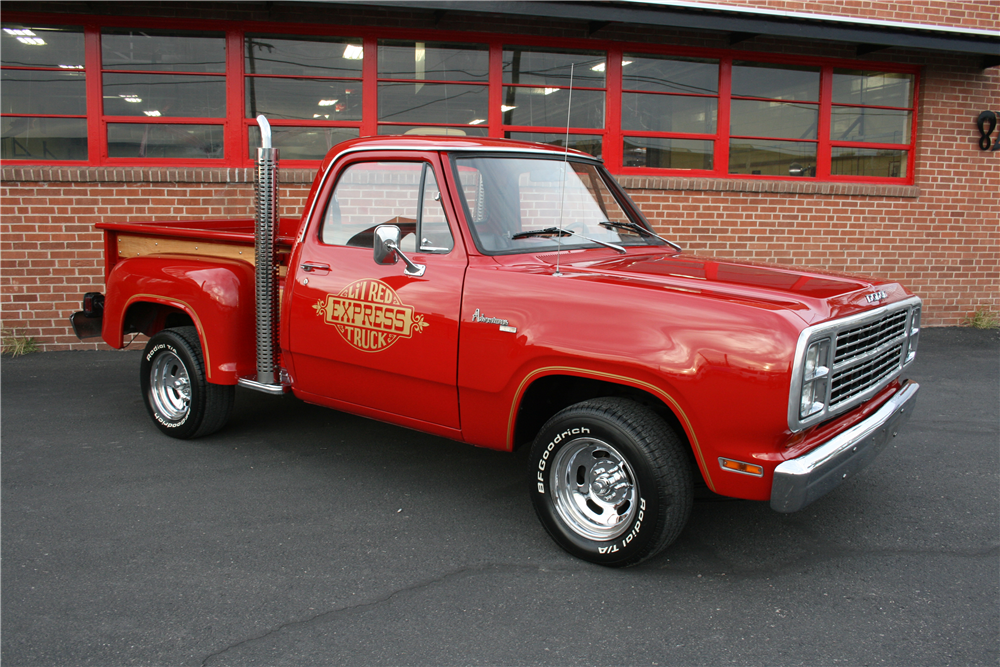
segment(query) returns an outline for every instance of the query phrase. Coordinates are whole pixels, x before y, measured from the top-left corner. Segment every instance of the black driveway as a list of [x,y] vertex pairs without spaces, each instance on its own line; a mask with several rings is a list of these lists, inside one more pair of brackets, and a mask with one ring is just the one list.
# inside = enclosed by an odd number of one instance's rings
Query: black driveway
[[47,353],[2,362],[2,665],[582,665],[998,665],[1000,633],[1000,340],[996,332],[925,328],[911,377],[923,384],[915,415],[896,440],[865,473],[799,513],[780,516],[761,503],[700,501],[684,534],[663,555],[634,569],[608,570],[572,559],[553,545],[533,515],[526,490],[525,455],[487,451],[283,399],[241,391],[230,427],[204,441],[184,442],[163,437],[151,424],[138,394],[138,353]]

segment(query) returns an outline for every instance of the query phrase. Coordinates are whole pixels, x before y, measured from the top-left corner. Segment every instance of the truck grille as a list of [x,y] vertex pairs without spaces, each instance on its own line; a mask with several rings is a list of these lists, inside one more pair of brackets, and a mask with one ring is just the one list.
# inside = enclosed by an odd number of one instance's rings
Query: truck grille
[[856,365],[840,371],[835,371],[832,376],[831,387],[830,406],[834,409],[842,403],[878,384],[900,367],[902,356],[902,345],[898,344]]
[[837,365],[865,355],[891,341],[904,335],[907,316],[907,311],[901,311],[887,315],[878,321],[838,332],[836,339],[836,354],[833,364]]
[[844,403],[878,385],[895,371],[902,367],[908,309],[888,313],[877,320],[839,331],[835,337],[835,351],[830,390],[830,408],[834,409]]

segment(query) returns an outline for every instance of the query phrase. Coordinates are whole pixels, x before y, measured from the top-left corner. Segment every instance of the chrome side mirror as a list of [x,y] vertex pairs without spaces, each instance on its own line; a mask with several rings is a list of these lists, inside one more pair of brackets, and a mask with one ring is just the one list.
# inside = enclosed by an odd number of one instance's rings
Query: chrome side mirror
[[405,275],[416,277],[422,276],[426,270],[426,266],[413,263],[399,248],[399,244],[401,237],[401,231],[399,227],[394,225],[381,225],[375,228],[374,257],[375,263],[381,265],[393,265],[401,258],[407,267],[404,271]]

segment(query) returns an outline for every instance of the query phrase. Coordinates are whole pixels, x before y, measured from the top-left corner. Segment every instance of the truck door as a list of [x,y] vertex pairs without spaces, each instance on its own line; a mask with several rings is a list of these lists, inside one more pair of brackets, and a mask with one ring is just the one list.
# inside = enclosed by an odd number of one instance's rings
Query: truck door
[[[458,430],[457,365],[458,327],[463,283],[467,260],[449,200],[441,191],[440,159],[433,153],[403,160],[377,160],[359,156],[342,168],[334,186],[326,185],[325,210],[310,223],[296,256],[289,304],[288,353],[292,356],[296,394],[306,400],[371,414],[376,411]],[[399,248],[416,263],[427,266],[422,277],[406,276],[402,260],[394,265],[376,265],[373,256],[374,229],[381,224],[397,225],[403,233]]]

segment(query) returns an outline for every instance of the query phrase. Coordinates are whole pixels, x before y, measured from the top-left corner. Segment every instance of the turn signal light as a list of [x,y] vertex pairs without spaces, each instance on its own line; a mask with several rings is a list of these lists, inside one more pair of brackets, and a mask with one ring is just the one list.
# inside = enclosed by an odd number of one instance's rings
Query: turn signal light
[[762,466],[719,457],[720,464],[723,469],[759,477],[763,477],[764,471]]

